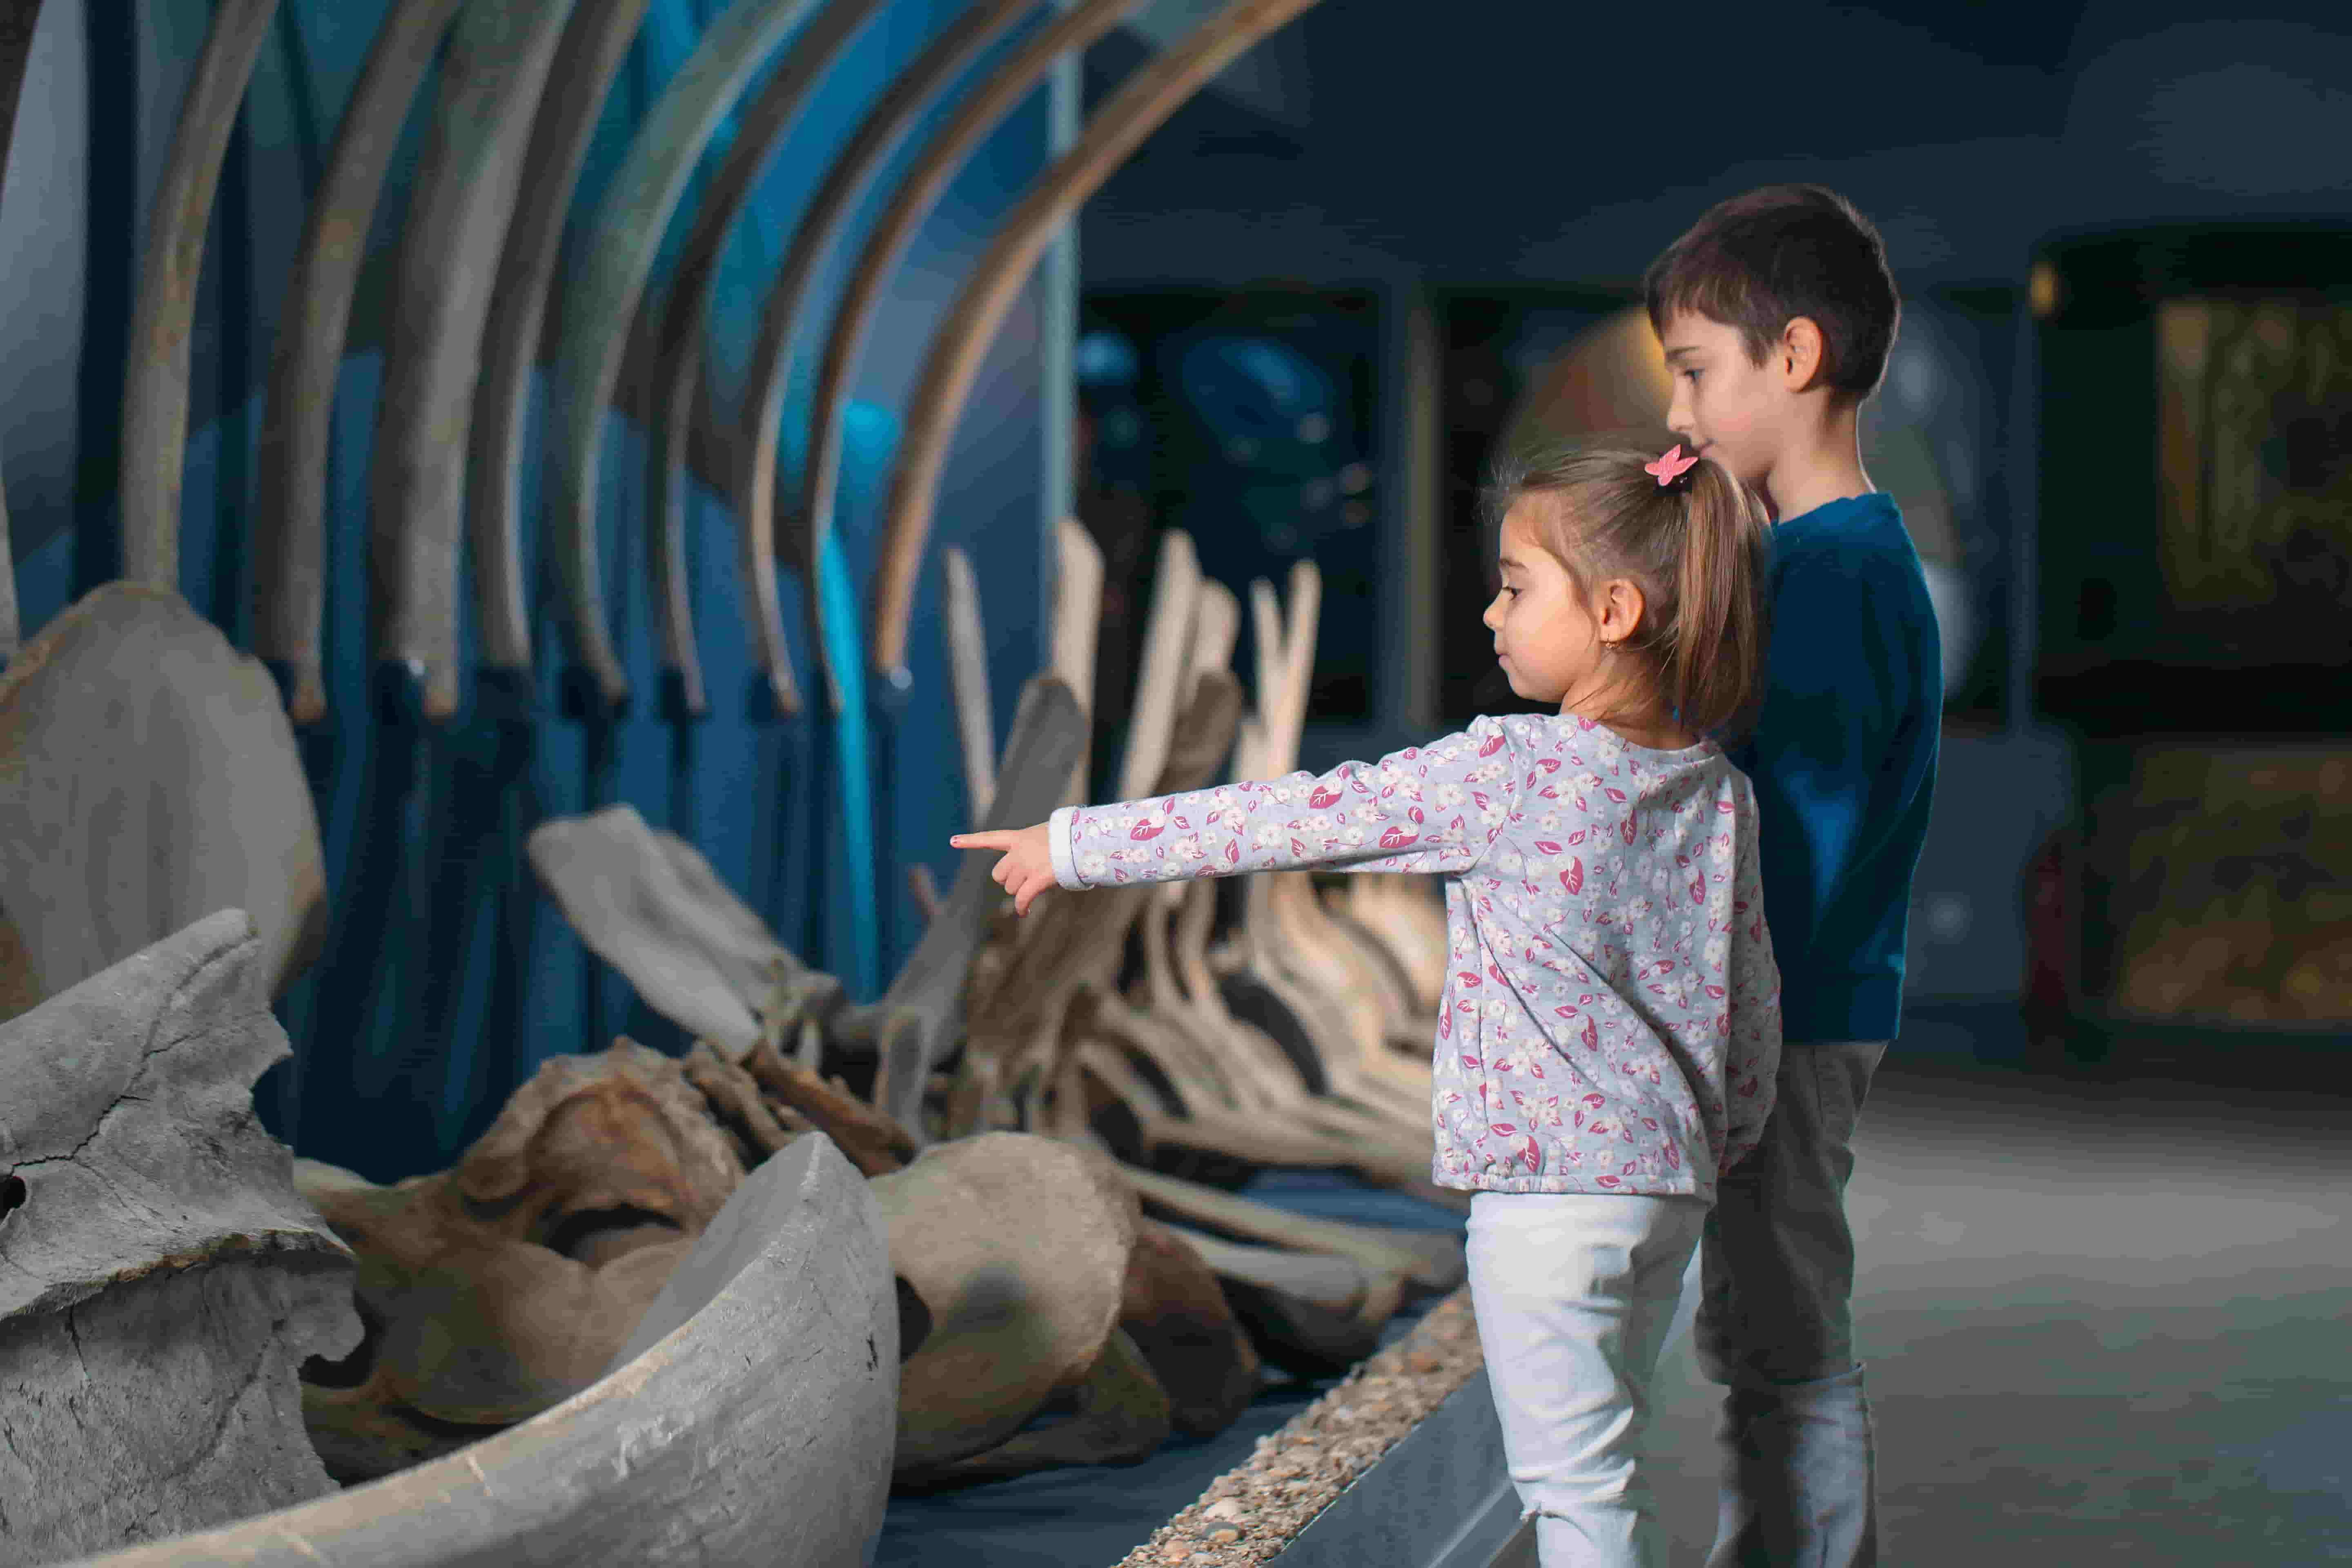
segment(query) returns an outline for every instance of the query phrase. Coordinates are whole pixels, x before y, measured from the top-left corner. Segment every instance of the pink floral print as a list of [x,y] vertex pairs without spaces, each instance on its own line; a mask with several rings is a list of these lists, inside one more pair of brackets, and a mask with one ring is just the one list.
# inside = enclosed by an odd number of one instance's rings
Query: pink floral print
[[1771,1107],[1780,1043],[1780,978],[1764,920],[1751,785],[1712,742],[1670,752],[1630,746],[1606,728],[1570,716],[1480,718],[1467,731],[1364,764],[1054,814],[1050,833],[1057,880],[1070,889],[1284,869],[1420,872],[1444,876],[1452,965],[1441,1005],[1434,1051],[1434,1181],[1460,1190],[1713,1196],[1717,1176],[1754,1147]]

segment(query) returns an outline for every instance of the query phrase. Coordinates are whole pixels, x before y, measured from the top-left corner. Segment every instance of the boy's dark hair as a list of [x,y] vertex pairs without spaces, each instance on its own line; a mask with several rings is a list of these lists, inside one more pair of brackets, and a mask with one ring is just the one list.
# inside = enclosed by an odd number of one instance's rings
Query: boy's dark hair
[[1761,365],[1790,320],[1801,316],[1814,321],[1823,339],[1820,380],[1844,404],[1858,404],[1877,388],[1899,322],[1899,299],[1878,232],[1844,197],[1816,184],[1783,184],[1762,187],[1719,203],[1654,260],[1644,278],[1645,301],[1652,326],[1662,334],[1671,314],[1687,310],[1739,330],[1751,362]]

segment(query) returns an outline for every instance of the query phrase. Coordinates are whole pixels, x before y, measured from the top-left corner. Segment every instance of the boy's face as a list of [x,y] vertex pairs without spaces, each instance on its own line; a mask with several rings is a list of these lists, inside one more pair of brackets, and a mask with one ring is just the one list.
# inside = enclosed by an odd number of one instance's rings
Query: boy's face
[[1750,358],[1738,328],[1683,310],[1669,317],[1660,336],[1674,385],[1666,425],[1698,452],[1716,459],[1744,481],[1761,489],[1784,443],[1792,403],[1781,368],[1770,353],[1760,366]]

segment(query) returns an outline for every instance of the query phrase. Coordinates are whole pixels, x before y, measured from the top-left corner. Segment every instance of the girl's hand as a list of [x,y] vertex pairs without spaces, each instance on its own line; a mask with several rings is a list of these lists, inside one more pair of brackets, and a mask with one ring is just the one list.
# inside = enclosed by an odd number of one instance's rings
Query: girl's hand
[[992,871],[992,879],[1013,896],[1016,915],[1024,915],[1038,893],[1058,884],[1053,867],[1048,826],[1043,824],[1023,829],[982,831],[951,837],[950,845],[959,848],[1003,851],[1003,856]]

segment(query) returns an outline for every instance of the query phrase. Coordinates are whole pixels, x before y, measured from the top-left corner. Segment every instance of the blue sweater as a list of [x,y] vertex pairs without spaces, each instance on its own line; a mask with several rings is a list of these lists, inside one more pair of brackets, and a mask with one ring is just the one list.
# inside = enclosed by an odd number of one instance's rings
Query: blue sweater
[[1910,886],[1926,831],[1940,728],[1941,671],[1937,626],[1918,559],[1893,500],[1881,492],[1835,501],[1777,523],[1772,531],[1766,691],[1754,732],[1730,753],[1757,790],[1765,910],[1783,984],[1784,1037],[1787,1043],[1893,1038],[1900,1017]]

